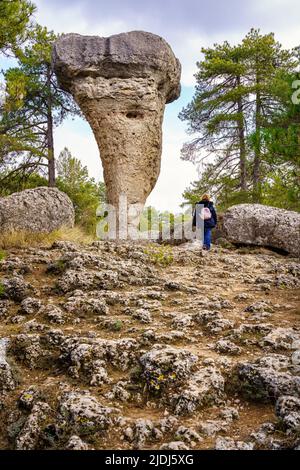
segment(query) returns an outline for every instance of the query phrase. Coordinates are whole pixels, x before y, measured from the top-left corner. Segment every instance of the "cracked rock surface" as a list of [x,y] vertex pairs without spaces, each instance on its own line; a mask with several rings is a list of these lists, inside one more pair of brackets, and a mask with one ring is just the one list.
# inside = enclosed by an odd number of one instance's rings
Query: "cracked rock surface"
[[166,267],[153,264],[145,252],[145,244],[135,243],[95,242],[85,245],[57,241],[52,247],[9,249],[0,264],[0,444],[2,449],[174,449],[220,449],[224,450],[293,449],[299,447],[300,399],[300,342],[299,309],[300,281],[299,259],[281,255],[265,249],[230,249],[215,247],[208,253],[182,246],[173,248],[174,262]]
[[67,195],[56,188],[38,187],[39,188],[29,189],[12,194],[6,197],[0,198],[0,231],[10,231],[10,230],[47,233],[59,229],[63,226],[68,227],[73,227],[75,220],[75,213],[72,201]]
[[226,211],[223,217],[223,228],[227,240],[234,243],[250,245],[256,245],[276,248],[282,250],[295,256],[300,256],[300,214],[294,211],[290,211],[283,209],[257,204],[240,204],[231,207]]

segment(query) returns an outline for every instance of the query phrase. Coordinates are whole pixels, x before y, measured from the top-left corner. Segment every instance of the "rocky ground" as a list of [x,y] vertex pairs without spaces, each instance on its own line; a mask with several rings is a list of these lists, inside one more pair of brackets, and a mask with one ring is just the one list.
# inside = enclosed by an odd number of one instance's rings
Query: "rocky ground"
[[152,263],[143,245],[96,242],[84,247],[67,242],[57,242],[49,249],[10,250],[0,263],[0,448],[6,449],[295,449],[300,447],[300,323],[300,260],[263,249],[242,248],[233,250],[215,247],[208,253],[187,245],[173,248],[174,262],[164,267]]

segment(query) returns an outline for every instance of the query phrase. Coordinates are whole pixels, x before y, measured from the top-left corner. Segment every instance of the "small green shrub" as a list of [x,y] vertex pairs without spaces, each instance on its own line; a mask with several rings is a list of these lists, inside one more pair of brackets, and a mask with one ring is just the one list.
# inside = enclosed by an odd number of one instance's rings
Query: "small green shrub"
[[130,371],[130,379],[133,383],[134,382],[141,384],[140,383],[142,379],[143,370],[140,365],[135,365]]
[[5,287],[1,282],[0,284],[0,298],[4,296],[5,292]]
[[117,320],[111,325],[110,329],[113,331],[120,331],[123,327],[123,322],[121,320]]
[[150,261],[154,264],[156,264],[165,267],[173,263],[174,259],[172,248],[170,246],[151,244],[150,244],[144,249],[144,253],[148,256]]
[[64,259],[60,259],[48,265],[47,269],[47,273],[51,274],[55,274],[58,275],[63,273],[67,268],[67,263]]
[[7,254],[6,253],[5,251],[0,250],[0,262],[4,260],[5,259]]

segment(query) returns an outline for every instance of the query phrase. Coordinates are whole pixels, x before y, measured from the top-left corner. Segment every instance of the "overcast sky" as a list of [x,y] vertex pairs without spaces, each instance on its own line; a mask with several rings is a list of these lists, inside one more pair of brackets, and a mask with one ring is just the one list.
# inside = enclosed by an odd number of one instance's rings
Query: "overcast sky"
[[[185,124],[178,120],[178,113],[191,99],[193,95],[195,64],[200,58],[200,48],[228,40],[233,43],[239,41],[252,27],[261,28],[263,33],[275,32],[276,38],[286,47],[293,47],[300,44],[300,15],[299,0],[166,0],[33,0],[39,9],[36,15],[38,22],[57,32],[75,32],[83,34],[95,34],[103,36],[134,30],[146,30],[163,36],[169,43],[182,64],[182,93],[180,99],[167,106],[165,115],[162,163],[161,175],[155,188],[146,202],[160,209],[178,210],[182,199],[182,192],[197,176],[196,168],[191,164],[180,160],[180,150],[183,143],[189,138],[185,133]],[[89,169],[91,174],[98,178],[102,178],[101,162],[93,135],[87,123],[79,120],[69,120],[56,131],[56,154],[66,145]]]

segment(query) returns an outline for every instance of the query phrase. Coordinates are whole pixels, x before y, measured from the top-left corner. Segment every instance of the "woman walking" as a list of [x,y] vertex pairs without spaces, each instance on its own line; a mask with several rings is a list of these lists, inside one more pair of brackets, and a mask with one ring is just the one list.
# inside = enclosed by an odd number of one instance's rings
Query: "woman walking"
[[211,246],[211,232],[213,228],[217,226],[217,214],[214,207],[213,203],[210,199],[210,196],[207,194],[203,194],[200,201],[196,203],[193,218],[193,227],[197,227],[197,228],[201,227],[201,223],[204,222],[204,229],[203,250],[210,250]]

